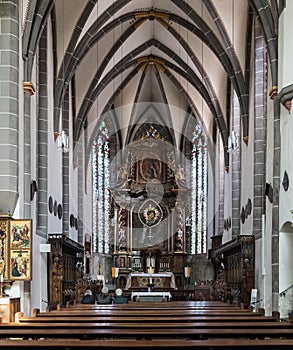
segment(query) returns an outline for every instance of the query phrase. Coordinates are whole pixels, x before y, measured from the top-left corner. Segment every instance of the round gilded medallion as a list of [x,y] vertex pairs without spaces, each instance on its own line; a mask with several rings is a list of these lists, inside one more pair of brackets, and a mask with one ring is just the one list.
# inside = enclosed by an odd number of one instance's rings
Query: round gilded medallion
[[139,211],[139,218],[142,224],[149,227],[157,225],[162,220],[163,216],[163,212],[161,208],[158,203],[153,200],[149,199],[151,200],[147,200],[140,206]]

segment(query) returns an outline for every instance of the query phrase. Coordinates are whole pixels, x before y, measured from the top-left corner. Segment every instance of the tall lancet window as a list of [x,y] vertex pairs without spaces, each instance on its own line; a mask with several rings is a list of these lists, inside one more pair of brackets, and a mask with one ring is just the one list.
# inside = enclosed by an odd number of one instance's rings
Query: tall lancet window
[[99,128],[97,136],[93,144],[93,251],[100,253],[110,253],[109,244],[109,202],[110,200],[108,188],[109,188],[110,174],[109,170],[110,166],[109,155],[109,137],[108,130],[105,123],[103,121]]
[[200,125],[197,124],[193,133],[193,137],[192,144],[193,142],[191,168],[191,194],[192,198],[191,205],[191,254],[201,254],[206,253],[207,245],[207,169],[207,148],[205,135]]

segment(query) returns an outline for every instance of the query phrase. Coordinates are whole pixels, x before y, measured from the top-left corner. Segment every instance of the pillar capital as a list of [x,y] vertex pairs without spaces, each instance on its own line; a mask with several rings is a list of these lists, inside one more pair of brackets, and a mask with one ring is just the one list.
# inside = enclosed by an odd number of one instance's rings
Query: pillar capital
[[35,88],[32,82],[23,82],[23,88],[24,92],[30,95],[34,95],[35,91]]

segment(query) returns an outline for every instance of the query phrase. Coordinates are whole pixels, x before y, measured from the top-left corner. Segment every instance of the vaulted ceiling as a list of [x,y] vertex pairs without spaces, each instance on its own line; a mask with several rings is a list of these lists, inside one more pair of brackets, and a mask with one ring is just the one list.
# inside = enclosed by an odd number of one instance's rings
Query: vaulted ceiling
[[[253,15],[259,18],[267,38],[270,42],[269,53],[273,62],[275,44],[272,39],[276,37],[276,23],[280,5],[276,0],[140,0],[94,0],[90,1],[70,0],[36,1],[35,10],[46,16],[50,13],[52,26],[56,68],[56,87],[54,93],[54,128],[57,132],[62,118],[60,111],[67,87],[74,81],[74,94],[76,107],[73,124],[74,141],[77,142],[86,124],[88,131],[88,140],[91,140],[105,115],[111,115],[113,132],[120,130],[120,148],[131,140],[130,130],[135,132],[135,125],[149,121],[168,126],[175,137],[175,146],[180,147],[180,137],[188,132],[191,120],[199,120],[213,144],[218,131],[224,151],[227,147],[227,138],[229,133],[230,103],[233,89],[238,99],[242,125],[242,134],[244,141],[248,135],[249,88],[253,19]],[[29,43],[23,48],[29,52]]]

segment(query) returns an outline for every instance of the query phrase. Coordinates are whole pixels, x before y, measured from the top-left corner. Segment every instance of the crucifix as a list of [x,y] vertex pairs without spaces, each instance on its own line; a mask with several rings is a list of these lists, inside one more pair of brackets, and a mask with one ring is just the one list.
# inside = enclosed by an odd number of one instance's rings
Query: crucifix
[[149,242],[154,236],[152,234],[151,227],[148,228],[149,233],[148,231],[148,236]]

